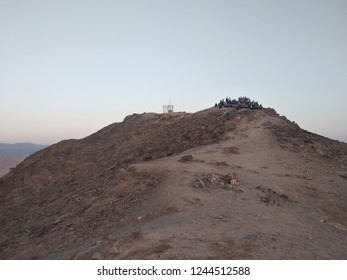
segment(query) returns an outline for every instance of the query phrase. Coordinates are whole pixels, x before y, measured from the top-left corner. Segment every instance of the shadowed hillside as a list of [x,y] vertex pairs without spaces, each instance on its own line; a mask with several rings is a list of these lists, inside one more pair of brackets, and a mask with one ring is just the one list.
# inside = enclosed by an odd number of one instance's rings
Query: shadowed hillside
[[218,259],[345,259],[347,255],[347,145],[303,130],[271,109],[254,110],[227,108],[213,108],[195,113],[146,114],[134,114],[125,118],[123,122],[110,125],[82,140],[67,140],[51,146],[29,157],[0,180],[0,258],[6,259]]

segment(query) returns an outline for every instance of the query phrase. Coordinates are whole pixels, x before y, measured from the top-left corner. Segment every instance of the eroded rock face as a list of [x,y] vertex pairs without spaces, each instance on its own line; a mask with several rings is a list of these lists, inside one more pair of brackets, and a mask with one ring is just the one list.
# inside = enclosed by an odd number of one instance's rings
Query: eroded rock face
[[[347,226],[346,202],[347,198],[347,145],[301,130],[298,126],[268,109],[252,111],[227,108],[213,108],[192,114],[183,113],[163,114],[136,114],[126,117],[123,122],[110,125],[81,140],[67,140],[51,146],[29,157],[0,180],[0,259],[124,259],[131,258],[150,259],[291,258],[346,258],[347,247],[344,242]],[[314,235],[307,228],[313,228],[316,243],[308,242]]]

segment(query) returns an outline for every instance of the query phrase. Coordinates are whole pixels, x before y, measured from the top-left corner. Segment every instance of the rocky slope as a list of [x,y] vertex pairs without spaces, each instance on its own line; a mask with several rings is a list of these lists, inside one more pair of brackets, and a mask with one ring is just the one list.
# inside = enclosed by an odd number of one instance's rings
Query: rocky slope
[[195,113],[148,114],[135,114],[127,117],[123,122],[113,124],[82,140],[69,140],[58,143],[32,155],[0,180],[0,259],[214,259],[345,259],[347,255],[347,144],[325,138],[303,130],[271,109],[255,110],[223,108],[212,108]]

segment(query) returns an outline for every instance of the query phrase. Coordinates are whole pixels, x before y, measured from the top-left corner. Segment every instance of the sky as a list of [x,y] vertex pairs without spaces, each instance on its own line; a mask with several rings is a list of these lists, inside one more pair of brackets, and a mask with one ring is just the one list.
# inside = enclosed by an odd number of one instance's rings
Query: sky
[[121,0],[0,0],[0,143],[32,142],[39,144],[51,144],[66,139],[81,139],[112,123],[122,121],[126,116],[134,113],[153,112],[162,113],[162,106],[172,102],[175,111],[195,112],[211,107],[222,98],[246,96],[274,109],[304,129],[337,140],[347,142],[347,1],[342,0]]

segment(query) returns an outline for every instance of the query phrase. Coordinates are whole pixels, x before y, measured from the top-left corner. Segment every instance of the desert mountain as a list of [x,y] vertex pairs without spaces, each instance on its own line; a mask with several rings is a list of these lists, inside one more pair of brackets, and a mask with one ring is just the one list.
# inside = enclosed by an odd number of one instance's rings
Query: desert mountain
[[145,114],[134,114],[125,118],[123,122],[112,124],[81,140],[67,140],[51,146],[29,157],[0,180],[0,259],[347,259],[347,145],[303,130],[296,124],[279,115],[272,109],[257,110],[226,108],[211,108],[195,113]]

